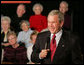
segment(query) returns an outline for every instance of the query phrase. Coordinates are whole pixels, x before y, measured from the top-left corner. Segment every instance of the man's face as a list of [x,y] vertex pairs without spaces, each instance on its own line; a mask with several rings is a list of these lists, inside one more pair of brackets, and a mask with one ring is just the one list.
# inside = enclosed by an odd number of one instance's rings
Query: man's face
[[58,15],[52,15],[54,16],[50,15],[48,17],[48,28],[52,34],[56,34],[58,31],[59,33],[59,31],[61,28],[63,24],[63,20],[60,24],[59,20]]
[[25,12],[25,9],[23,5],[19,5],[17,8],[17,14],[18,16],[22,16]]
[[59,8],[60,12],[62,12],[64,14],[68,11],[68,7],[67,6],[65,3],[61,3]]

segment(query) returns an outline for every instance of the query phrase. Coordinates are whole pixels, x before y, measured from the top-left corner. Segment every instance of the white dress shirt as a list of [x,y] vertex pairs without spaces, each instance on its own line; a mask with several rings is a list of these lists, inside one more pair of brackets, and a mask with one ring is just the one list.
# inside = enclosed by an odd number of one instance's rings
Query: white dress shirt
[[[62,35],[62,29],[57,33],[55,34],[56,36],[55,41],[56,39],[56,46],[58,46],[58,44]],[[50,39],[51,41],[54,34],[52,34],[51,35]]]

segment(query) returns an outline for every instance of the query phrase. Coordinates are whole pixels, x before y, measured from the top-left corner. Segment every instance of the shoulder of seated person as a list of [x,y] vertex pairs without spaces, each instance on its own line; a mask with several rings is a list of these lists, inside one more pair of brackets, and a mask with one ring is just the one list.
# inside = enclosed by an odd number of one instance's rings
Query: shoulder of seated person
[[31,15],[30,18],[34,17],[36,15]]
[[13,46],[9,45],[8,46],[4,46],[4,48],[11,48]]
[[42,15],[42,17],[47,17],[44,15]]
[[21,34],[25,31],[20,31],[19,34]]

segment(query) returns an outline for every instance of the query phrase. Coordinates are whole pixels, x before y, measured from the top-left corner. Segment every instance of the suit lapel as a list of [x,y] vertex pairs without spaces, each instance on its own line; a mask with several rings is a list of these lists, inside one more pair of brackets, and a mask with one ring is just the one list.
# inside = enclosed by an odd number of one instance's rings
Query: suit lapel
[[57,59],[63,52],[65,48],[66,39],[65,41],[66,37],[64,32],[63,31],[62,37],[61,37],[57,47],[55,53],[53,60],[53,61]]

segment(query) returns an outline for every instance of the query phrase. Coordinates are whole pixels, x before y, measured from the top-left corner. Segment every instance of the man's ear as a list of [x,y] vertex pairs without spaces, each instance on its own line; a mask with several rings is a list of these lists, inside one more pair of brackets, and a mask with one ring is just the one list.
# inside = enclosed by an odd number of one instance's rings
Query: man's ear
[[64,21],[61,21],[61,27],[63,27]]
[[26,12],[26,10],[24,10],[24,15]]
[[68,10],[68,8],[66,8],[66,13]]

